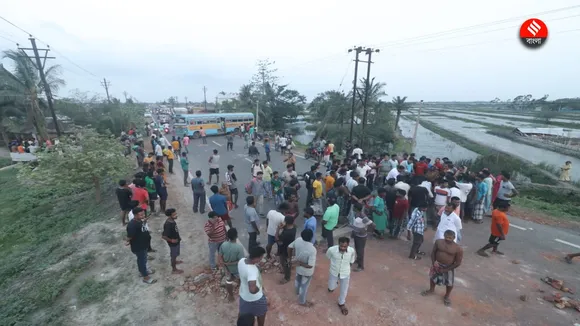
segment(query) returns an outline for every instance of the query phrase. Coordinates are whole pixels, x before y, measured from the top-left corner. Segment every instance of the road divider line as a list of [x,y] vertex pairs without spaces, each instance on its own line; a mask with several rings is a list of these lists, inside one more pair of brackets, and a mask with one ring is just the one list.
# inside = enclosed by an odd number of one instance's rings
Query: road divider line
[[580,245],[577,245],[560,239],[553,239],[557,242],[564,244],[580,249]]
[[251,163],[253,163],[253,161],[252,160],[248,158],[244,158],[245,160]]
[[526,231],[527,230],[529,229],[510,223],[509,225],[515,228]]
[[215,141],[212,141],[213,143],[221,147],[223,146],[223,145]]

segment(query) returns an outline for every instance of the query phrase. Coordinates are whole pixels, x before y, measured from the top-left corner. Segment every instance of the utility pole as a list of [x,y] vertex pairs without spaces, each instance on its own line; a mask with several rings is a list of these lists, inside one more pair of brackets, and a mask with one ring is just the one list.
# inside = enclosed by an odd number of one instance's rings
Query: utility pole
[[362,133],[362,138],[364,142],[364,131],[366,124],[367,120],[368,108],[367,106],[368,102],[368,98],[370,91],[370,80],[371,64],[373,63],[371,59],[373,51],[378,53],[380,50],[378,49],[366,48],[366,55],[368,56],[367,67],[367,73],[365,87],[365,95],[363,103],[363,110]]
[[204,95],[204,109],[207,113],[207,100],[206,95],[207,89],[204,85],[203,89]]
[[108,102],[111,103],[109,92],[110,82],[107,81],[106,78],[103,78],[103,82],[101,82],[101,86],[105,88]]
[[185,98],[185,106],[187,109],[188,100],[187,96],[183,97]]
[[416,120],[416,122],[413,135],[413,144],[412,142],[413,150],[414,150],[416,145],[416,141],[417,133],[420,121],[421,112],[423,107],[423,100],[421,100],[420,103],[418,114]]
[[[55,112],[52,100],[52,94],[49,86],[47,82],[44,70],[45,64],[47,59],[55,59],[55,57],[48,57],[49,45],[47,49],[38,49],[36,43],[35,39],[29,34],[29,39],[33,48],[18,48],[23,52],[24,56],[31,60],[33,66],[35,66],[39,73],[41,80],[43,84],[48,105],[55,127],[56,133],[59,138],[62,134],[60,128],[58,124],[58,120]],[[32,57],[27,54],[26,50],[31,50],[34,52],[34,56],[36,63],[32,62]],[[38,51],[45,51],[43,59],[45,60],[42,62]]]
[[353,136],[353,132],[355,115],[355,111],[356,97],[358,92],[357,88],[358,68],[359,58],[359,54],[363,51],[363,47],[354,47],[353,49],[349,49],[348,51],[349,53],[353,51],[355,51],[355,65],[353,85],[352,103],[350,128],[349,139],[350,140],[352,146]]

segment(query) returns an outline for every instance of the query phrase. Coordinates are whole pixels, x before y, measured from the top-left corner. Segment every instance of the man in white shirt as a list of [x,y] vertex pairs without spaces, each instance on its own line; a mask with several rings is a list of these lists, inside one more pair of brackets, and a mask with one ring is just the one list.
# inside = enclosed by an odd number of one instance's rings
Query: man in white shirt
[[238,269],[240,280],[239,297],[239,317],[251,316],[258,319],[258,325],[264,325],[265,320],[268,307],[267,299],[263,291],[262,280],[260,272],[256,265],[261,261],[265,253],[265,249],[259,246],[256,246],[249,248],[249,257],[241,259],[238,263]]
[[470,193],[473,187],[473,184],[468,182],[465,183],[461,182],[457,182],[456,185],[459,188],[460,192],[460,196],[459,196],[461,204],[460,211],[460,217],[463,221],[465,212],[465,207],[467,199],[468,194]]
[[338,299],[338,306],[343,315],[348,315],[348,310],[346,307],[346,296],[348,293],[348,287],[350,280],[350,265],[355,263],[356,255],[354,248],[349,247],[350,239],[346,237],[342,237],[338,239],[338,245],[330,247],[326,252],[326,256],[330,261],[330,274],[328,278],[328,291],[333,292],[337,287],[340,282],[340,293]]
[[436,233],[434,237],[434,242],[440,239],[444,239],[444,234],[447,230],[451,230],[457,235],[454,240],[456,243],[460,241],[461,237],[462,224],[460,218],[454,211],[458,206],[454,203],[450,203],[445,206],[444,214],[441,215],[439,223],[437,227]]
[[293,252],[295,252],[296,260],[296,269],[295,290],[299,297],[298,300],[300,305],[308,307],[312,307],[312,303],[306,300],[309,285],[312,279],[315,267],[317,251],[311,241],[314,235],[313,231],[310,229],[304,229],[301,233],[301,237],[297,239],[288,246],[288,257],[292,257]]
[[350,171],[352,172],[346,174],[350,176],[350,177],[346,182],[345,186],[346,186],[349,191],[350,193],[354,187],[358,185],[358,181],[357,181],[359,177],[358,173],[355,171]]
[[163,151],[162,147],[158,141],[155,146],[155,155],[157,160],[161,160],[163,157]]
[[356,155],[357,159],[361,159],[362,157],[363,151],[359,146],[357,143],[354,147],[353,151],[352,149],[352,154],[353,156]]
[[283,134],[279,139],[279,143],[281,154],[284,155],[287,147],[287,139]]
[[268,240],[266,248],[266,258],[271,260],[271,252],[273,245],[276,241],[276,237],[277,229],[280,225],[280,224],[284,223],[285,216],[289,209],[289,204],[286,202],[282,202],[279,206],[277,210],[271,210],[267,213],[266,218]]
[[356,168],[356,172],[357,172],[359,176],[366,178],[367,176],[368,171],[372,169],[371,168],[369,165],[368,166],[365,160],[359,160]]
[[329,248],[326,253],[326,257],[330,260],[330,270],[328,284],[328,288],[329,292],[333,292],[337,287],[340,282],[340,292],[338,300],[338,304],[343,315],[348,315],[348,310],[345,303],[349,285],[351,269],[351,264],[355,263],[356,255],[354,248],[349,246],[350,239],[347,237],[341,237],[339,240],[339,244]]
[[394,168],[387,174],[386,180],[393,179],[397,180],[397,177],[405,171],[405,168],[403,166],[399,165]]

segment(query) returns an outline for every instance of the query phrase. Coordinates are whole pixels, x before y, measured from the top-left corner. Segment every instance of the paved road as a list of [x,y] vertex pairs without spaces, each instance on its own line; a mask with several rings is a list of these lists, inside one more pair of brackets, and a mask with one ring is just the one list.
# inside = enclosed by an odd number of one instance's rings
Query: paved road
[[[251,177],[250,169],[252,164],[252,161],[247,154],[247,149],[244,149],[244,141],[239,138],[235,139],[233,151],[226,151],[226,141],[224,137],[215,136],[217,137],[208,137],[208,145],[203,145],[201,140],[192,140],[189,145],[190,174],[195,174],[195,170],[201,170],[203,178],[207,181],[209,176],[209,168],[208,159],[214,149],[218,149],[220,156],[220,183],[224,180],[227,165],[232,164],[238,180],[239,194],[238,204],[240,207],[230,213],[233,224],[239,231],[239,237],[242,244],[247,248],[248,242],[248,235],[245,228],[243,208],[245,202],[246,194],[244,188],[245,184],[250,181]],[[274,171],[279,171],[280,174],[286,170],[286,165],[283,161],[286,157],[277,152],[272,152],[270,165]],[[305,160],[301,154],[297,153],[296,171],[300,175],[309,170],[314,162],[309,160]],[[302,210],[305,206],[306,190],[303,186],[300,190],[300,195],[299,206]],[[275,209],[274,200],[264,199],[264,212],[266,213],[271,209]],[[265,230],[262,230],[259,239],[265,245],[267,238]],[[260,159],[265,161],[265,155],[262,147],[262,143],[257,143],[261,155]],[[298,232],[301,232],[303,225],[303,218],[299,217],[297,222]],[[264,217],[261,221],[261,226],[265,227],[266,221]],[[207,185],[206,189],[208,196],[212,193]]]

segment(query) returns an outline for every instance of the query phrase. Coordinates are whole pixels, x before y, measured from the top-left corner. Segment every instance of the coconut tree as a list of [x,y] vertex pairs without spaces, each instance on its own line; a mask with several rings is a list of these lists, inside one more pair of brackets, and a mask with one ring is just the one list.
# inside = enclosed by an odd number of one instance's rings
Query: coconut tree
[[402,97],[400,96],[395,96],[397,97],[393,97],[392,102],[393,106],[396,110],[395,128],[398,128],[398,123],[400,119],[401,113],[402,111],[407,109],[409,104],[405,102],[407,98],[407,96]]
[[5,145],[8,145],[10,141],[8,134],[8,132],[13,131],[13,132],[18,130],[18,127],[26,123],[22,120],[27,115],[20,108],[16,106],[16,102],[7,98],[0,98],[0,135]]
[[[25,109],[27,120],[36,128],[37,132],[42,139],[48,139],[45,120],[41,105],[43,89],[37,69],[28,57],[17,51],[11,50],[3,51],[3,58],[11,60],[14,68],[12,73],[0,65],[0,95],[11,98],[17,99],[17,103]],[[60,87],[65,86],[65,82],[60,76],[62,68],[58,65],[54,65],[45,70],[46,81],[52,93],[56,93]]]

